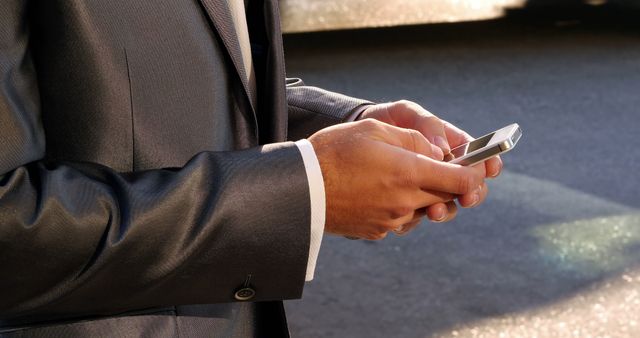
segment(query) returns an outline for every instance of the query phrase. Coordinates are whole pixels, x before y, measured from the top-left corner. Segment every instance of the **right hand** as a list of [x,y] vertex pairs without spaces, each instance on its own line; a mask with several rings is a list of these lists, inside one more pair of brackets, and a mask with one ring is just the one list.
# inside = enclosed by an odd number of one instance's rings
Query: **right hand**
[[425,207],[433,204],[451,201],[457,195],[466,194],[483,184],[485,172],[476,167],[468,167],[442,162],[442,150],[428,142],[418,131],[396,127],[370,118],[356,122],[340,124],[320,130],[309,138],[318,158],[324,179],[326,200],[326,216],[325,231],[333,234],[374,240],[384,238],[386,234],[416,220],[422,214]]

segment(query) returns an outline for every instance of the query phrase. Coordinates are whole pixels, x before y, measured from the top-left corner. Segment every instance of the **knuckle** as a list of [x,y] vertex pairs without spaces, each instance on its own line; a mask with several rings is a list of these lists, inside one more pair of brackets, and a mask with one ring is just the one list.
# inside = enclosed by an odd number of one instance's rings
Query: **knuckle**
[[407,129],[403,130],[411,137],[413,138],[415,137],[419,137],[421,134],[417,131],[413,129]]
[[414,110],[416,104],[414,102],[404,99],[401,100],[397,101],[396,100],[395,105],[398,107],[404,110]]
[[428,129],[432,131],[432,132],[436,132],[444,131],[444,127],[441,120],[436,116],[432,114],[427,112],[428,113],[421,114],[421,120],[420,122],[423,127]]
[[412,196],[412,190],[417,189],[412,186],[408,189],[403,189],[397,193],[397,195],[393,198],[392,203],[388,204],[389,208],[388,210],[391,212],[393,219],[405,216],[414,212],[417,208],[418,201]]
[[380,221],[371,228],[370,227],[370,232],[374,234],[380,234],[385,233],[395,228],[391,225],[392,221],[386,220],[384,221],[380,220]]
[[376,127],[377,125],[376,120],[374,119],[368,118],[357,122],[358,123],[364,128],[368,129],[372,129]]
[[360,120],[365,123],[365,125],[370,127],[373,128],[382,128],[387,124],[383,122],[373,118],[366,118],[368,119]]
[[459,178],[458,183],[458,189],[461,194],[465,194],[471,192],[472,189],[476,186],[475,182],[475,178],[471,175],[464,175]]
[[366,235],[365,238],[369,240],[380,240],[385,238],[387,234],[387,232],[385,231],[383,232],[372,232]]
[[424,138],[423,134],[418,131],[413,129],[409,129],[408,131],[410,136],[415,144],[421,143],[421,140],[422,142]]
[[438,117],[433,114],[429,112],[426,113],[428,114],[424,115],[424,117],[426,120],[432,123],[435,123],[442,124],[442,121]]
[[388,226],[394,229],[414,219],[418,206],[416,202],[412,201],[406,201],[405,203],[399,204],[393,208]]
[[409,214],[414,211],[414,210],[413,206],[409,203],[405,202],[398,205],[392,209],[392,218],[394,219],[393,223],[395,220],[405,216]]
[[403,223],[402,218],[396,218],[389,222],[385,225],[385,231],[392,231],[397,229],[403,225],[404,225],[404,221]]
[[409,142],[408,146],[410,147],[413,152],[419,151],[417,150],[421,148],[420,147],[422,134],[415,130],[408,129],[407,132],[406,130],[408,136]]
[[387,232],[383,232],[378,234],[377,233],[375,240],[380,240],[384,239],[387,235]]

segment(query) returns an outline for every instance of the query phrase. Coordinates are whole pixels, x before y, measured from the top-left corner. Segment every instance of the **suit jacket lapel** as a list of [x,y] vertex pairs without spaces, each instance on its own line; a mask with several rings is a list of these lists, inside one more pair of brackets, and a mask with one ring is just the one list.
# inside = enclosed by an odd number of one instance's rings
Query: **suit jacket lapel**
[[249,97],[249,85],[247,80],[246,71],[243,65],[241,50],[239,42],[231,16],[228,0],[200,0],[203,6],[219,35],[230,57],[242,83],[245,97],[250,107],[255,118],[256,107],[253,107],[252,101]]

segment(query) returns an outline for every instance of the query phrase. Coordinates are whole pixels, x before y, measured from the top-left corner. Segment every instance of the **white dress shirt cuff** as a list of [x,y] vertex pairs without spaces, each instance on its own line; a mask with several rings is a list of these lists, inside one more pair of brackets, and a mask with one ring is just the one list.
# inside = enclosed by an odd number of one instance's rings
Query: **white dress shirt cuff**
[[326,206],[325,203],[325,194],[323,177],[317,157],[312,145],[308,140],[304,139],[294,142],[301,153],[308,180],[310,198],[311,216],[309,253],[305,281],[309,281],[313,280],[317,260],[324,231]]

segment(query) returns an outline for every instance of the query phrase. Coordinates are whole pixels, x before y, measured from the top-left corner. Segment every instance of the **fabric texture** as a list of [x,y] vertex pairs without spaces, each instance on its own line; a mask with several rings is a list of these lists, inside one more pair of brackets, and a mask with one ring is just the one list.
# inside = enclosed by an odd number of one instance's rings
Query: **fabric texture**
[[[213,336],[287,336],[286,323],[281,300],[301,297],[309,254],[311,212],[309,187],[303,159],[297,146],[286,136],[306,134],[342,120],[361,107],[363,101],[296,83],[286,86],[277,0],[249,1],[246,6],[257,89],[256,105],[252,103],[237,36],[225,0],[156,1],[6,0],[0,1],[0,266],[0,331],[12,336],[90,336],[106,327],[115,336],[187,336],[206,330]],[[233,293],[245,285],[256,291],[250,303],[237,302]]]
[[318,130],[342,122],[351,122],[365,109],[374,103],[369,101],[357,99],[327,91],[316,87],[308,86],[300,79],[296,78],[287,78],[287,94],[289,110],[289,125],[295,128],[289,128],[289,135],[290,139],[295,139],[306,138]]

